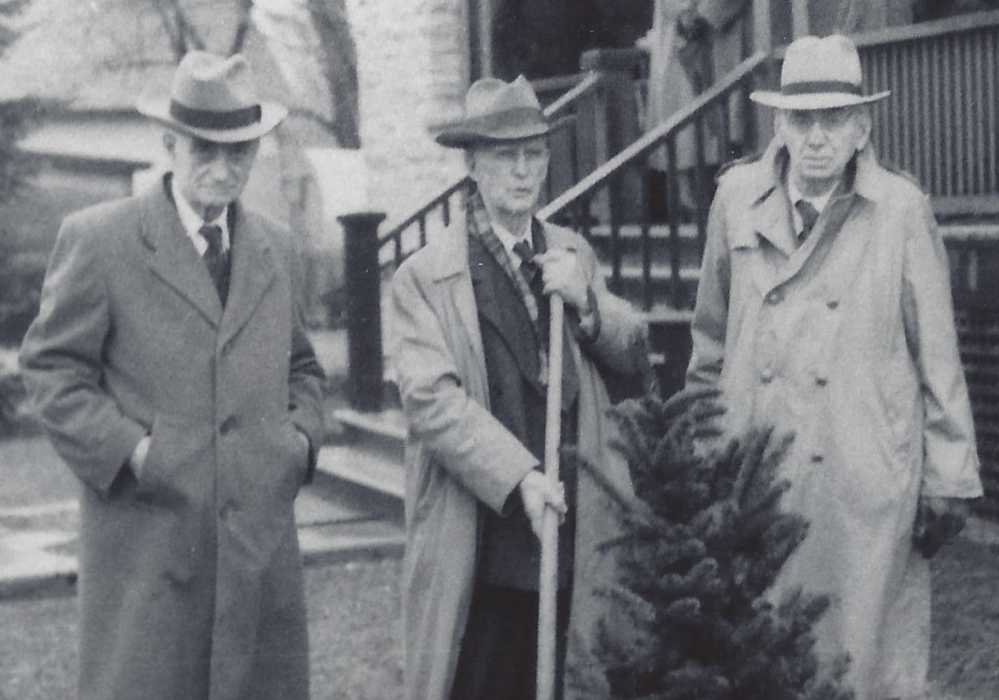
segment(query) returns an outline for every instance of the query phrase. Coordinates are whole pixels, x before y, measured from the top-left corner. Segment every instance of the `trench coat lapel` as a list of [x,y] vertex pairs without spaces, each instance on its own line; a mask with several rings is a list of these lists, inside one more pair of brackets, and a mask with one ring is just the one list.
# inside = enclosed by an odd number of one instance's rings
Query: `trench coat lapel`
[[270,242],[260,229],[244,214],[241,206],[237,202],[233,219],[233,237],[230,285],[227,303],[222,322],[222,340],[232,337],[246,324],[266,291],[272,283],[275,275],[273,256]]
[[217,326],[222,318],[222,307],[206,266],[185,233],[175,208],[162,186],[153,188],[141,200],[141,235],[151,253],[148,262],[151,272],[175,293],[193,305],[210,324]]
[[[477,239],[469,241],[469,265],[473,289],[481,291],[475,295],[477,303],[477,312],[482,321],[493,326],[517,361],[517,365],[524,377],[542,393],[544,389],[540,382],[540,368],[535,343],[533,325],[519,293],[506,273]],[[516,329],[520,329],[532,342],[525,342],[524,338],[509,336]]]

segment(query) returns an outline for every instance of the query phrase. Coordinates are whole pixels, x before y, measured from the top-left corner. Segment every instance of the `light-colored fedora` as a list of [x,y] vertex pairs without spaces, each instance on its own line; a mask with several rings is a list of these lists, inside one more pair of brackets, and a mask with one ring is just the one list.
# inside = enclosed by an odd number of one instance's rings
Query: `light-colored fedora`
[[862,91],[862,71],[858,52],[852,40],[842,35],[833,35],[823,38],[807,36],[792,42],[786,49],[781,75],[781,91],[756,91],[750,94],[750,99],[760,104],[781,109],[794,110],[817,110],[870,103],[888,97],[890,90],[866,96]]
[[568,123],[569,118],[551,121],[545,116],[534,89],[522,74],[510,83],[496,78],[482,78],[473,83],[466,94],[463,118],[441,128],[436,135],[436,141],[443,146],[454,148],[466,148],[477,143],[490,143],[521,140],[546,135]]
[[139,100],[136,106],[139,112],[175,131],[213,142],[230,143],[253,140],[262,136],[276,127],[287,114],[287,109],[280,104],[259,101],[250,65],[244,57],[238,54],[228,58],[202,51],[192,51],[185,55],[177,67],[173,80],[169,98],[147,97]]

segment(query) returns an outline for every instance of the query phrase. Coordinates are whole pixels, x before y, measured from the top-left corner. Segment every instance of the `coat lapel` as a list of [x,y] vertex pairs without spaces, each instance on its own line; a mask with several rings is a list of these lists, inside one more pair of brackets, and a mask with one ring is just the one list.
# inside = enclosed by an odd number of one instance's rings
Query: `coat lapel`
[[245,325],[273,280],[275,273],[270,241],[262,230],[250,219],[246,217],[241,206],[237,202],[233,219],[231,273],[228,300],[223,317],[222,340],[232,337]]
[[469,238],[469,261],[471,278],[476,300],[478,315],[482,322],[492,326],[515,358],[523,376],[540,391],[544,390],[540,382],[540,368],[533,325],[518,291],[503,269],[477,238]]
[[214,326],[218,325],[222,316],[222,307],[208,271],[184,231],[174,206],[168,197],[163,187],[153,187],[141,200],[142,222],[141,234],[151,252],[148,264],[153,274],[197,309],[206,320]]

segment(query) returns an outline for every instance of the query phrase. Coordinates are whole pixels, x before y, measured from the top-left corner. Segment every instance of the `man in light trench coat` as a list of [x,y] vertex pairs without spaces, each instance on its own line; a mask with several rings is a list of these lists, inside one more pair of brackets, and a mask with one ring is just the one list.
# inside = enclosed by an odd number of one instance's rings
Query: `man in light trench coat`
[[869,140],[871,119],[867,104],[887,96],[861,94],[861,67],[855,46],[843,36],[801,38],[787,48],[779,92],[753,92],[754,101],[776,108],[774,140],[760,159],[735,165],[723,174],[712,210],[693,324],[693,355],[688,371],[688,386],[722,388],[733,432],[768,425],[795,437],[779,474],[791,484],[783,505],[810,521],[808,537],[793,555],[771,593],[776,600],[795,585],[831,597],[832,605],[817,628],[818,650],[825,661],[846,653],[851,659],[847,678],[860,700],[910,697],[925,690],[930,627],[928,562],[912,544],[918,509],[947,515],[981,493],[973,425],[965,381],[958,355],[945,252],[926,196],[910,180],[878,165]]
[[305,700],[308,696],[308,646],[301,564],[292,503],[300,486],[310,478],[322,433],[320,390],[323,374],[302,326],[301,267],[290,231],[246,209],[240,199],[262,136],[277,126],[287,110],[258,100],[249,65],[240,55],[227,59],[193,51],[177,67],[169,100],[143,100],[138,109],[163,126],[173,171],[144,194],[90,208],[64,220],[46,275],[39,315],[27,333],[20,355],[24,378],[42,423],[58,452],[81,481],[79,699],[84,700]]
[[467,92],[464,119],[438,134],[440,144],[465,149],[467,166],[477,188],[468,197],[465,226],[424,248],[400,267],[393,281],[394,360],[408,424],[406,506],[408,537],[404,566],[405,697],[411,700],[466,700],[534,697],[539,569],[538,531],[545,507],[556,508],[565,518],[560,537],[558,655],[561,667],[565,659],[567,628],[584,643],[590,640],[599,605],[592,592],[606,563],[594,556],[594,546],[611,532],[613,517],[588,472],[563,464],[564,491],[538,471],[544,452],[548,294],[561,294],[566,306],[562,425],[563,441],[577,441],[582,454],[622,491],[631,492],[627,466],[608,447],[612,427],[604,415],[609,403],[601,370],[627,375],[641,370],[645,361],[645,327],[638,314],[606,290],[591,247],[577,234],[533,217],[549,162],[547,136],[552,130],[529,83],[522,77],[511,83],[491,78],[478,81]]

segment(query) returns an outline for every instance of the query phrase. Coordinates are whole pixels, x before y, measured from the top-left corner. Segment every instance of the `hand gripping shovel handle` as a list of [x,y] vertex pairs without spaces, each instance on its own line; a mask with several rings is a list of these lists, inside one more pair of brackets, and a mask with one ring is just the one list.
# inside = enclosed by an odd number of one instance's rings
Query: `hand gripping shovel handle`
[[[556,660],[557,573],[558,555],[558,514],[551,506],[544,510],[542,526],[539,595],[538,645],[536,691],[536,700],[554,700]],[[561,423],[564,303],[559,294],[551,294],[550,298],[550,333],[545,436],[545,475],[554,484],[559,483],[559,454]]]

